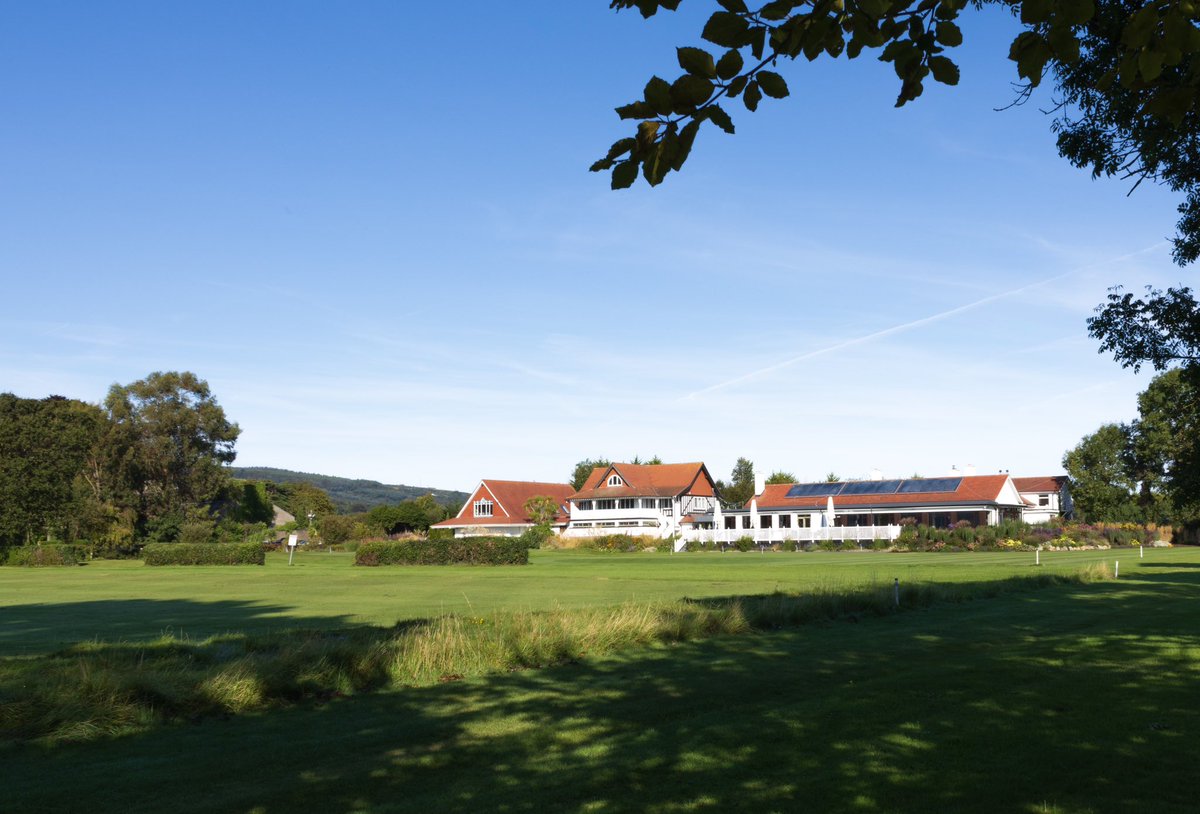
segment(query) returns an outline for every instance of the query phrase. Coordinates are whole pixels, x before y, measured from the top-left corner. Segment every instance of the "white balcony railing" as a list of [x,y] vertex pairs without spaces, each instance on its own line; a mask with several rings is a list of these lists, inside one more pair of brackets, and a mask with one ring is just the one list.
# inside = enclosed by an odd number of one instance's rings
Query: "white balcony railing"
[[769,544],[791,541],[805,542],[834,541],[865,541],[882,540],[893,541],[900,536],[901,525],[884,525],[880,526],[850,526],[749,529],[690,529],[684,532],[683,539],[687,541],[701,541],[715,543],[730,543],[747,536],[753,538],[756,544]]

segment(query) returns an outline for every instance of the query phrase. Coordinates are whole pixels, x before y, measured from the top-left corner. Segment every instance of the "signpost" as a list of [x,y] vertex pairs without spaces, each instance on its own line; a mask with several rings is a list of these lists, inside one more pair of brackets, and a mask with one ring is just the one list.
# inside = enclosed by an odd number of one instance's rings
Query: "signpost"
[[292,564],[294,554],[298,541],[297,533],[291,533],[288,538],[287,544],[289,551],[289,566],[293,565]]

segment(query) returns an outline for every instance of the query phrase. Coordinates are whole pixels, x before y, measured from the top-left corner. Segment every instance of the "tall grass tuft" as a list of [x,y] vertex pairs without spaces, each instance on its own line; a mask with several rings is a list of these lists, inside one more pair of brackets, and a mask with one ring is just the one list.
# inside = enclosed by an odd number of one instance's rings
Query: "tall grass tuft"
[[384,688],[428,685],[468,677],[551,666],[633,648],[799,626],[812,622],[886,615],[941,603],[962,602],[1063,585],[1083,585],[1112,578],[1107,565],[1098,563],[1072,575],[1044,574],[988,582],[901,585],[899,609],[891,583],[852,589],[828,586],[803,594],[784,593],[533,612],[508,612],[482,616],[447,616],[398,624],[395,628],[361,628],[332,632],[296,631],[268,636],[225,635],[198,641],[169,637],[145,644],[85,642],[44,658],[0,659],[0,735],[8,741],[36,741],[47,744],[92,740],[145,730],[156,725],[211,715],[244,713],[312,699],[319,700]]

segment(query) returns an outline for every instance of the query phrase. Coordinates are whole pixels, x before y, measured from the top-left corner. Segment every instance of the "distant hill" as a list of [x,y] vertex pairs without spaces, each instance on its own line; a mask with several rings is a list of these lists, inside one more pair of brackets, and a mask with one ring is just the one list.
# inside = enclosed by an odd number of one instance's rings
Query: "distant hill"
[[464,492],[426,487],[402,485],[390,485],[371,480],[353,479],[267,467],[231,467],[231,474],[239,479],[272,481],[278,483],[308,482],[327,492],[340,512],[362,512],[378,505],[393,505],[430,493],[441,504],[453,507],[456,511],[469,496]]

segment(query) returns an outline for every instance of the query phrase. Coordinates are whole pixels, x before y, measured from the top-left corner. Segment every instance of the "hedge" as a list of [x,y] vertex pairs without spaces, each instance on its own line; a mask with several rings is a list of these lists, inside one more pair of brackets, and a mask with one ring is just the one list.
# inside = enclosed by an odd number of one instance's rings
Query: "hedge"
[[265,551],[259,542],[232,544],[202,543],[162,543],[148,544],[143,548],[142,553],[145,564],[152,566],[175,565],[265,565]]
[[363,566],[398,565],[437,565],[460,564],[485,565],[516,565],[529,564],[528,545],[518,537],[468,537],[450,539],[440,538],[420,540],[377,541],[365,542],[356,550],[355,564]]
[[87,559],[84,547],[76,545],[60,544],[41,545],[16,547],[6,550],[0,549],[0,564],[17,567],[80,566]]

